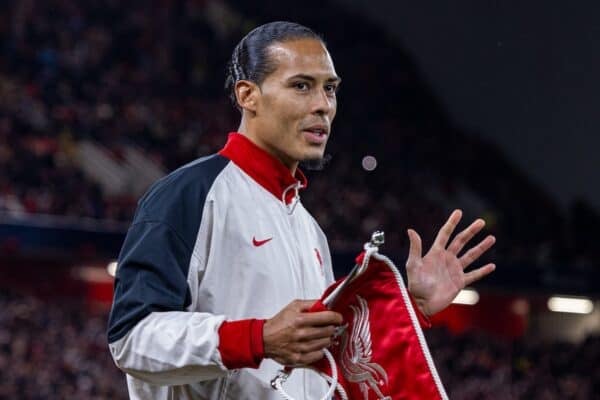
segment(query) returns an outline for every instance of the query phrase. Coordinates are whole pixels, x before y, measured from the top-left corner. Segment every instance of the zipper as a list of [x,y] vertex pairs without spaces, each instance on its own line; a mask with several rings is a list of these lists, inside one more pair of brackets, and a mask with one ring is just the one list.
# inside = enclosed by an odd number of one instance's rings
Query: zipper
[[[290,237],[293,237],[294,242],[289,244],[292,249],[293,247],[294,261],[294,268],[299,272],[302,300],[307,298],[304,266],[300,244],[303,242],[299,240],[297,231],[295,228],[296,223],[294,211],[301,199],[297,198],[293,207],[292,213],[289,213],[286,204],[284,218],[286,219],[288,228],[290,232]],[[305,369],[302,369],[296,373],[302,373],[302,378],[303,398],[307,399],[307,375]]]

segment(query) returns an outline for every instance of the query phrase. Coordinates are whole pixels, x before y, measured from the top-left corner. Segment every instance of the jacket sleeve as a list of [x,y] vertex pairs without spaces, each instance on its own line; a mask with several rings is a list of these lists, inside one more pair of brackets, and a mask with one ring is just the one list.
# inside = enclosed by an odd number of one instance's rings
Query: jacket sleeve
[[222,361],[218,349],[219,339],[217,331],[224,318],[208,314],[171,311],[173,312],[154,312],[148,315],[120,340],[109,344],[110,350],[116,365],[126,373],[141,380],[158,385],[178,385],[218,378],[225,375],[227,370]]
[[217,378],[225,375],[229,368],[257,367],[262,358],[262,322],[257,320],[226,321],[226,316],[186,310],[191,303],[191,297],[187,279],[190,263],[197,262],[189,246],[177,231],[164,221],[142,220],[131,225],[120,254],[115,284],[115,294],[109,322],[108,338],[110,351],[117,366],[130,375],[153,384],[162,385],[177,385]]

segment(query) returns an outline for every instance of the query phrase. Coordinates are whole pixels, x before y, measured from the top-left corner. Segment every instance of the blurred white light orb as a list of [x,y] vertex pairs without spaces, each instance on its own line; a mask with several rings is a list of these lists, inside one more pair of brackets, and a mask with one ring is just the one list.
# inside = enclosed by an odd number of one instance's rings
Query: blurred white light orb
[[364,170],[368,171],[372,171],[376,169],[377,165],[377,160],[374,156],[368,155],[362,158],[362,166]]

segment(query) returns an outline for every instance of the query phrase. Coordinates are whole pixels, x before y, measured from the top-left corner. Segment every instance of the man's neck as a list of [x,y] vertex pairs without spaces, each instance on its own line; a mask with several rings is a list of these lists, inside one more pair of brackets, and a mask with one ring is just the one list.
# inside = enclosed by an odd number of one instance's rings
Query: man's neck
[[245,136],[257,146],[263,150],[271,155],[278,160],[289,169],[292,176],[295,176],[296,170],[298,168],[299,162],[297,161],[288,160],[283,156],[259,139],[259,135],[255,133],[256,130],[248,126],[242,117],[242,121],[239,126],[237,132]]

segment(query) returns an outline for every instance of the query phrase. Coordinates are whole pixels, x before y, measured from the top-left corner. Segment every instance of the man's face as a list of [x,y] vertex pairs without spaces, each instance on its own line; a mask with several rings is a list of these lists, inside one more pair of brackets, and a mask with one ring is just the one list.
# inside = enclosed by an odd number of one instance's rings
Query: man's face
[[340,79],[336,74],[331,57],[322,43],[314,39],[299,39],[282,43],[275,43],[269,46],[269,55],[276,68],[261,84],[256,106],[254,138],[258,145],[277,157],[287,166],[294,169],[300,161],[321,159],[324,154],[326,143],[329,137],[331,125],[336,113],[336,92]]

